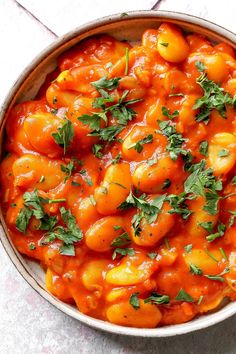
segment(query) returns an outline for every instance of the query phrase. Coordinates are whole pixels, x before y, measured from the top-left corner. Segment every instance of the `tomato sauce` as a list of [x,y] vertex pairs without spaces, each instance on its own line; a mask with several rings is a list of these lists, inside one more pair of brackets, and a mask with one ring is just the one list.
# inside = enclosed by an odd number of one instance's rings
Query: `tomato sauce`
[[1,197],[5,220],[12,240],[19,252],[41,263],[46,272],[46,286],[48,291],[64,302],[76,305],[80,311],[90,316],[124,326],[149,328],[186,322],[199,315],[218,308],[224,299],[235,301],[236,275],[236,179],[235,175],[236,151],[236,63],[234,49],[225,43],[214,44],[199,34],[186,35],[176,26],[164,22],[159,28],[146,30],[139,44],[134,46],[105,35],[87,39],[58,58],[58,67],[41,88],[36,99],[18,104],[10,112],[6,122],[5,155],[1,163]]

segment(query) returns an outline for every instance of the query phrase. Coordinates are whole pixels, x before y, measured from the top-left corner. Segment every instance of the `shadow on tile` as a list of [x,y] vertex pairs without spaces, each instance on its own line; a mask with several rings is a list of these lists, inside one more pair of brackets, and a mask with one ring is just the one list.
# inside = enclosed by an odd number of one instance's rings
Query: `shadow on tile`
[[[165,339],[159,338],[136,338],[114,335],[107,333],[98,333],[101,341],[103,336],[104,341],[109,343],[106,347],[110,349],[108,354],[119,353],[127,354],[131,353],[160,354],[197,354],[201,353],[208,354],[225,354],[229,353],[232,354],[236,352],[235,345],[236,316],[212,327],[190,334]],[[108,353],[103,349],[103,353]],[[96,353],[100,353],[98,350]]]

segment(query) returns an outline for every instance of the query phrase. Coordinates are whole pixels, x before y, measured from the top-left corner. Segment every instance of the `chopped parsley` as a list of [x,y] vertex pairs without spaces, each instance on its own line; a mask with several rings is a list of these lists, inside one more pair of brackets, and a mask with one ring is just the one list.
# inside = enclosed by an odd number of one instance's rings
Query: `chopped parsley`
[[[223,88],[222,88],[217,84],[211,80],[209,80],[206,73],[200,75],[196,80],[197,84],[203,89],[204,93],[202,97],[197,99],[193,109],[200,109],[200,112],[196,116],[196,122],[204,122],[205,124],[209,123],[211,111],[214,109],[218,111],[221,116],[226,119],[226,109],[227,105],[235,106],[236,102],[236,95],[232,98],[229,93],[225,92]],[[203,69],[202,64],[199,68]]]
[[129,301],[130,305],[132,305],[135,310],[139,309],[140,307],[140,301],[138,297],[139,293],[137,292],[133,293],[130,297]]
[[154,135],[150,134],[145,137],[146,138],[141,139],[137,142],[129,147],[129,149],[133,148],[139,153],[141,153],[143,149],[143,145],[145,144],[152,143],[153,141],[153,136]]
[[119,84],[120,78],[115,78],[107,79],[107,77],[105,76],[98,80],[99,81],[92,82],[92,85],[99,91],[101,89],[105,89],[109,91],[113,90],[117,88]]
[[179,301],[194,302],[194,300],[191,295],[188,294],[185,290],[181,288],[178,293],[175,299]]
[[221,149],[220,151],[219,149],[218,156],[221,157],[227,157],[230,153],[228,149]]
[[200,61],[197,61],[196,60],[195,65],[197,68],[199,72],[202,72],[206,69],[205,68],[204,64]]
[[205,277],[211,280],[220,281],[220,282],[224,282],[225,280],[222,276],[216,275],[205,275]]
[[166,189],[170,187],[171,183],[170,179],[167,178],[164,182],[163,185],[162,189]]
[[66,118],[64,118],[64,123],[61,128],[60,126],[57,130],[59,131],[56,133],[52,133],[52,136],[56,143],[64,149],[64,155],[72,142],[74,137],[74,129],[72,124],[71,121]]
[[125,69],[124,75],[128,75],[129,67],[129,49],[127,48],[126,47],[125,60],[126,58]]
[[150,259],[155,260],[157,258],[158,254],[155,252],[149,252],[148,255],[150,258]]
[[228,258],[226,254],[224,249],[221,247],[220,246],[219,250],[223,258],[227,261],[228,261]]
[[228,224],[229,227],[233,226],[235,221],[236,215],[236,211],[227,210],[229,211],[227,212],[231,214],[229,221],[229,226]]
[[226,226],[222,223],[220,223],[217,228],[218,230],[218,232],[210,234],[211,235],[206,236],[207,241],[210,242],[211,242],[218,238],[223,236],[226,230]]
[[203,155],[207,157],[208,155],[208,141],[205,140],[201,142],[199,146],[199,152]]
[[213,229],[213,222],[203,222],[198,224],[205,230],[210,233],[212,233]]
[[56,226],[50,231],[45,234],[41,242],[41,245],[45,245],[50,243],[58,239],[64,242],[60,248],[60,253],[63,255],[72,256],[76,255],[75,254],[74,242],[79,242],[82,240],[83,236],[82,232],[76,224],[76,218],[72,215],[70,210],[67,210],[63,207],[61,207],[60,210],[61,217],[66,227],[59,225]]
[[36,248],[35,244],[32,242],[30,242],[28,246],[29,250],[35,250]]
[[193,245],[191,244],[187,244],[189,245],[184,246],[184,249],[186,253],[190,253],[192,249]]
[[72,175],[73,170],[74,172],[75,167],[73,162],[71,161],[66,165],[62,165],[61,163],[61,171],[66,173],[67,176],[65,177],[64,182],[66,182]]
[[34,192],[25,192],[23,196],[24,202],[24,207],[20,211],[16,219],[16,228],[21,232],[25,234],[30,220],[33,215],[37,220],[41,220],[38,229],[45,230],[51,230],[57,222],[57,218],[54,216],[49,216],[44,210],[43,205],[50,202],[51,200],[40,197],[37,190],[32,191]]
[[197,266],[193,264],[190,264],[189,267],[191,273],[195,275],[202,275],[203,273],[201,269]]
[[166,304],[168,304],[170,301],[170,297],[167,295],[163,295],[156,293],[158,292],[153,292],[152,291],[151,296],[150,296],[144,300],[144,303],[148,303],[150,302],[157,305]]
[[161,45],[165,47],[168,47],[169,43],[165,42],[160,42],[160,46]]
[[112,247],[120,247],[125,246],[131,242],[131,240],[128,234],[126,233],[128,232],[125,232],[123,233],[119,236],[114,239],[111,244]]
[[205,296],[201,295],[198,300],[197,305],[200,305],[204,297]]
[[114,141],[116,137],[124,128],[124,126],[118,125],[113,125],[102,129],[99,129],[98,131],[94,131],[88,135],[91,136],[98,136],[101,140],[110,142]]
[[99,158],[100,160],[103,156],[103,155],[101,151],[103,148],[103,146],[99,144],[94,144],[92,147],[92,151],[95,157]]
[[206,247],[205,251],[208,256],[217,263],[218,263],[218,261],[215,257],[210,251],[209,253],[209,251]]
[[116,260],[117,255],[121,256],[122,257],[123,257],[127,255],[132,256],[136,253],[135,252],[133,248],[116,248],[113,253],[112,256],[113,261],[115,258]]
[[172,113],[170,111],[167,107],[163,106],[161,107],[163,116],[165,116],[169,119],[173,120],[175,118],[179,116],[179,112],[180,111],[176,110]]
[[161,121],[163,122],[159,122],[160,131],[156,131],[167,137],[168,141],[168,146],[167,144],[166,150],[169,151],[171,159],[176,160],[177,159],[179,155],[187,156],[188,152],[188,151],[182,148],[182,144],[187,141],[185,140],[187,139],[183,138],[181,134],[177,132],[176,127],[171,121]]
[[[107,79],[107,77],[104,77],[99,80],[91,84],[96,88],[100,95],[101,96],[94,99],[93,103],[93,107],[102,111],[98,112],[92,112],[92,114],[85,114],[77,118],[84,124],[90,125],[89,126],[92,131],[87,135],[92,136],[98,136],[101,140],[110,142],[114,140],[116,136],[123,130],[125,125],[134,118],[136,117],[136,113],[130,106],[142,100],[140,99],[125,100],[130,90],[125,90],[122,94],[117,103],[114,103],[115,99],[113,95],[111,95],[109,91],[116,89],[118,87],[120,78],[115,78]],[[101,128],[100,123],[101,119],[105,122],[106,126],[108,124],[108,113],[117,120],[117,124],[111,126],[107,126],[105,128]]]
[[113,160],[112,158],[111,164],[114,165],[120,162],[121,157],[121,153],[118,153],[114,158]]
[[155,198],[149,202],[146,199],[146,195],[144,194],[139,197],[136,197],[131,191],[125,202],[122,203],[118,208],[121,210],[125,210],[131,207],[135,207],[139,209],[141,212],[137,214],[135,214],[132,220],[132,225],[134,229],[135,233],[135,236],[139,236],[139,235],[141,231],[140,224],[144,217],[149,224],[154,223],[161,210],[166,197],[166,194],[159,196]]

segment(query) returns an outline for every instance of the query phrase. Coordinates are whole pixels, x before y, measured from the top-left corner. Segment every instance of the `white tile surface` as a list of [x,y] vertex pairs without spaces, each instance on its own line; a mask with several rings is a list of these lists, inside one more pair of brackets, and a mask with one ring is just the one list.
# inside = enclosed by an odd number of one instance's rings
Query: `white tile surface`
[[201,17],[214,22],[234,32],[236,31],[236,0],[226,0],[222,1],[218,0],[162,0],[158,8],[162,10],[177,11],[186,13]]
[[21,4],[31,12],[56,34],[61,35],[67,32],[73,28],[91,20],[104,16],[121,12],[142,9],[150,9],[158,0],[84,0],[86,1],[78,0],[39,0],[41,1],[33,0],[17,0]]
[[0,0],[0,36],[1,44],[0,67],[1,74],[0,97],[0,102],[1,102],[16,79],[21,72],[36,55],[55,38],[48,30],[20,7],[19,7],[15,1],[11,0]]
[[[176,338],[160,339],[143,339],[115,336],[90,329],[58,311],[39,296],[18,274],[0,244],[0,354],[134,354],[201,354],[236,354],[235,345],[236,316],[223,323],[206,330]],[[52,41],[54,37],[52,33],[20,7],[12,0],[0,0],[0,34],[1,46],[0,65],[1,71],[0,102],[19,73],[38,52]],[[148,8],[156,1],[144,0],[88,0],[84,1],[76,0],[18,0],[55,33],[61,34],[76,26],[89,20],[109,13],[124,12],[129,9]],[[204,17],[220,24],[234,31],[236,30],[236,8],[235,0],[216,1],[210,0],[161,0],[160,9],[181,11]]]

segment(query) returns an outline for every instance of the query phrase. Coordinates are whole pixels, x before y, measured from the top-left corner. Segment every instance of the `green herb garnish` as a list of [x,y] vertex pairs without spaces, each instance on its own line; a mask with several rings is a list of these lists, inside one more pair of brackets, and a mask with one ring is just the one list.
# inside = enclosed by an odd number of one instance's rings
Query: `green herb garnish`
[[199,146],[199,151],[202,155],[207,156],[208,156],[208,141],[204,140],[206,141],[202,141]]
[[137,142],[131,146],[130,145],[129,149],[133,148],[139,153],[141,153],[143,149],[143,145],[150,143],[154,142],[153,141],[153,136],[152,134],[148,134],[150,135],[146,135],[148,136],[146,137],[142,139],[141,139]]
[[152,303],[157,305],[164,304],[168,304],[170,301],[170,297],[167,295],[163,295],[156,293],[158,292],[153,292],[152,291],[151,296],[150,296],[144,300],[144,303],[147,303],[152,302]]
[[65,177],[64,182],[65,182],[71,177],[73,172],[75,168],[74,164],[71,160],[67,165],[62,165],[61,163],[61,171],[65,173],[66,173],[67,176]]
[[130,297],[129,302],[133,307],[136,310],[140,308],[140,302],[138,297],[139,293],[137,292],[133,293]]
[[178,293],[175,299],[179,301],[194,302],[194,300],[191,295],[188,294],[185,290],[181,288]]
[[116,248],[113,253],[112,256],[113,261],[115,258],[116,260],[117,255],[119,255],[123,257],[127,255],[132,256],[136,253],[135,252],[133,248]]
[[59,131],[56,133],[52,133],[52,136],[56,143],[64,149],[64,155],[72,142],[74,137],[74,129],[72,124],[71,121],[66,118],[64,118],[64,123],[61,128],[60,126],[57,130]]

